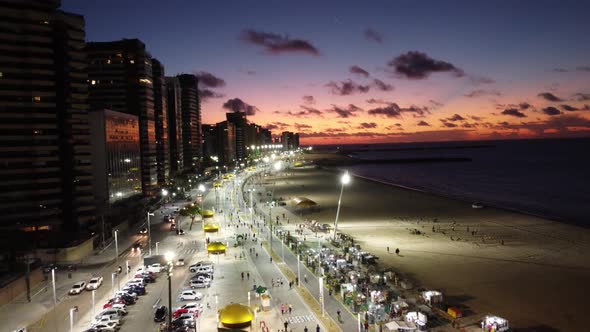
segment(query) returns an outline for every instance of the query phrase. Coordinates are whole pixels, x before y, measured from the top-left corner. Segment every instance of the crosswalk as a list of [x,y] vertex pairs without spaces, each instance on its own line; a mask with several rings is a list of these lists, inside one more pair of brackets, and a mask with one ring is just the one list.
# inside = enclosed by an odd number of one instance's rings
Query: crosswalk
[[313,315],[303,315],[299,316],[289,316],[283,319],[283,321],[287,321],[290,324],[300,324],[308,322],[312,322],[316,320],[315,319]]

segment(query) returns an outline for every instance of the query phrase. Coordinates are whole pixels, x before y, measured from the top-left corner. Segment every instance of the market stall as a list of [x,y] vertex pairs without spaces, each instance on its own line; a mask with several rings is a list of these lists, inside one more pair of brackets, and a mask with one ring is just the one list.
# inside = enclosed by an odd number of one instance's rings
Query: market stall
[[481,323],[482,330],[490,332],[501,332],[508,331],[509,329],[509,323],[506,319],[493,315],[486,315]]
[[443,295],[441,292],[433,290],[428,290],[430,291],[426,291],[422,292],[422,297],[427,304],[431,305],[442,304],[443,300]]
[[428,320],[426,315],[418,311],[411,311],[413,312],[408,312],[405,316],[405,320],[406,322],[415,324],[418,328],[418,329],[422,331],[426,329],[426,325]]

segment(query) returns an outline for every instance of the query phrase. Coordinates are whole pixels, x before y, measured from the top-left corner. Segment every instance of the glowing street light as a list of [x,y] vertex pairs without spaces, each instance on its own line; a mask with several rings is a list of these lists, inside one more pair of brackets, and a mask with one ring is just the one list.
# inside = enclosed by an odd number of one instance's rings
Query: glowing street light
[[334,226],[334,235],[333,239],[336,240],[338,221],[341,205],[341,200],[342,198],[344,185],[346,185],[350,183],[351,179],[349,174],[347,170],[342,176],[340,180],[341,182],[341,191],[339,197],[337,211]]

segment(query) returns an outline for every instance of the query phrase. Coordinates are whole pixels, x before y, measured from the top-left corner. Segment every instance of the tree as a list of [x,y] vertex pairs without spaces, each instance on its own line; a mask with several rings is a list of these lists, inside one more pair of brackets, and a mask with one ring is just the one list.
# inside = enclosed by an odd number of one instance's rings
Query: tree
[[191,217],[191,223],[188,230],[192,230],[192,227],[196,216],[201,214],[201,210],[196,204],[192,203],[191,204],[187,204],[184,208],[180,210],[180,215],[182,216]]

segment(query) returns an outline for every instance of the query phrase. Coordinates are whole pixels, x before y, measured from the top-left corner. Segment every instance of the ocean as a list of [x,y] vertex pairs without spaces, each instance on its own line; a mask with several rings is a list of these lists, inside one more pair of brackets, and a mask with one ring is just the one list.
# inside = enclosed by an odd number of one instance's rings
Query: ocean
[[[485,205],[514,210],[555,220],[590,227],[590,138],[572,139],[516,140],[424,143],[323,146],[318,149],[338,150],[345,154],[369,162],[345,167],[353,174],[400,186],[454,198],[470,202],[481,202]],[[430,162],[381,163],[370,163],[371,160],[396,159],[411,160],[422,160],[428,158]],[[468,158],[468,161],[435,161],[441,159],[455,159]]]

